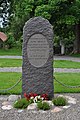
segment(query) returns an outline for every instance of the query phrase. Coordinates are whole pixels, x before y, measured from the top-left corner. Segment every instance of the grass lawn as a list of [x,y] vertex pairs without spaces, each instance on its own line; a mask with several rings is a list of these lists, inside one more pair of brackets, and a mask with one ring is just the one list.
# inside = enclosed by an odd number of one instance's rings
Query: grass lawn
[[12,48],[14,49],[3,50],[5,49],[0,49],[0,55],[15,55],[16,56],[17,55],[18,56],[22,55],[22,49],[18,48],[20,49],[16,48]]
[[7,59],[1,58],[0,61],[0,67],[21,67],[22,65],[22,60],[20,59]]
[[[54,64],[53,66],[56,68],[80,68],[80,62],[76,62],[65,60],[56,60],[55,59]],[[20,59],[13,59],[5,58],[1,58],[0,61],[0,67],[21,67],[22,65],[22,60]]]
[[[75,85],[80,85],[80,73],[55,73],[54,76],[55,76],[57,80],[62,81],[60,82],[67,84],[65,85],[77,86]],[[80,88],[68,88],[64,87],[55,81],[54,82],[55,86],[54,87],[54,92],[57,93],[73,93],[78,92],[79,93],[80,92]]]
[[[5,72],[1,72],[3,73],[0,73],[0,90],[10,88],[8,87],[12,87],[19,79],[21,77],[21,73],[12,73],[8,72],[10,73]],[[5,93],[3,92],[5,94],[12,94],[10,93],[15,94],[20,94],[22,90],[21,89],[21,81],[14,89],[10,90]],[[0,91],[0,95],[2,92]]]
[[80,68],[80,62],[76,62],[68,60],[55,60],[54,62],[54,66],[53,64],[54,68]]
[[80,54],[73,54],[69,56],[76,57],[80,57]]
[[[4,72],[6,73],[1,72],[3,73],[0,73],[0,90],[5,89],[10,87],[14,85],[19,79],[21,77],[21,73],[12,73],[8,72],[10,73]],[[80,85],[80,73],[55,73],[54,75],[56,78],[57,79],[62,82],[68,85],[72,85],[72,86],[76,85]],[[54,92],[57,93],[77,93],[78,92],[79,93],[80,92],[80,88],[68,88],[64,87],[56,82],[55,80],[54,82]],[[3,94],[21,94],[22,88],[21,90],[22,86],[21,88],[21,81],[14,89],[10,90]],[[2,92],[0,91],[0,95]]]

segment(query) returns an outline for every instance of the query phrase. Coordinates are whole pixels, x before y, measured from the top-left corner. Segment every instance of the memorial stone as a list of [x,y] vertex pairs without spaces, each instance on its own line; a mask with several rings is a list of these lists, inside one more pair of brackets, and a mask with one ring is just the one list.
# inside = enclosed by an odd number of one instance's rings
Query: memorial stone
[[25,92],[28,94],[31,93],[36,93],[41,95],[42,94],[48,94],[48,95],[51,99],[53,96],[53,89],[54,91],[53,84],[53,30],[51,25],[48,20],[45,19],[41,17],[34,17],[36,18],[31,18],[30,20],[26,22],[23,31],[23,57],[22,74],[22,97]]

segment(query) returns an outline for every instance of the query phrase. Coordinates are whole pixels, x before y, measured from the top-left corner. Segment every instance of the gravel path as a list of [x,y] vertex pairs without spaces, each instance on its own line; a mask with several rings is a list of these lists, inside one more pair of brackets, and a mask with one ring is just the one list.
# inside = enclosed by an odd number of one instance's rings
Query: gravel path
[[22,72],[22,67],[3,67],[5,68],[0,68],[0,72]]
[[[0,72],[22,72],[22,67],[3,67],[5,68],[0,68]],[[61,72],[59,73],[63,72],[68,73],[68,72],[75,73],[80,73],[80,69],[74,69],[70,68],[72,69],[62,68],[54,68],[54,72]]]
[[69,68],[71,69],[65,68],[54,68],[54,72],[56,72],[63,73],[61,72],[68,73],[80,73],[80,69],[75,69]]
[[[0,100],[0,120],[80,120],[80,94],[65,94],[73,97],[74,97],[78,100],[77,104],[73,105],[71,105],[71,107],[67,109],[63,109],[62,111],[56,113],[52,112],[50,111],[52,110],[47,111],[43,111],[39,110],[41,111],[37,111],[31,110],[33,111],[29,110],[26,110],[26,109],[21,112],[21,113],[17,111],[19,110],[12,108],[14,109],[8,110],[2,110],[1,108],[2,100]],[[6,98],[5,95],[4,98]]]
[[64,56],[54,56],[54,60],[69,60],[77,62],[80,62],[80,58],[76,57]]
[[[54,56],[54,60],[69,60],[73,61],[80,62],[80,58],[76,57],[64,56]],[[7,56],[0,56],[0,58],[5,58],[18,59],[22,59],[22,56],[11,56],[5,55]]]
[[22,59],[22,56],[10,56],[6,55],[4,56],[0,56],[0,58],[5,58],[16,59]]

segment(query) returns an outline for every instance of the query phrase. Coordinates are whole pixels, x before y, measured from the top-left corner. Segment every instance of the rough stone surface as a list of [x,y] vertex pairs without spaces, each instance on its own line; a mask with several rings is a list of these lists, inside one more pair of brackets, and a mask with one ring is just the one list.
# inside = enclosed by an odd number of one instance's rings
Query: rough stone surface
[[8,96],[6,94],[5,96],[1,95],[0,96],[0,101],[7,101],[8,100]]
[[9,105],[11,104],[7,101],[5,101],[1,104],[4,105],[2,106]]
[[76,104],[76,101],[73,100],[69,100],[68,103],[75,104]]
[[[23,31],[23,57],[22,74],[22,97],[24,93],[24,92],[28,93],[28,94],[32,92],[34,93],[41,94],[47,93],[52,99],[53,95],[53,69],[52,65],[53,57],[53,32],[52,27],[49,22],[45,19],[41,17],[37,17],[30,19],[25,25]],[[45,37],[47,41],[47,42],[49,45],[49,56],[45,64],[42,65],[44,66],[36,67],[30,63],[29,58],[28,60],[27,45],[29,41],[33,35],[37,35],[35,34],[39,34]],[[38,52],[39,49],[35,51],[35,56],[37,51]],[[42,59],[44,59],[43,57]],[[40,49],[41,51],[41,48]],[[41,53],[40,54],[41,56]]]
[[16,95],[11,95],[8,97],[8,101],[17,101],[15,100],[19,99],[20,96]]
[[65,98],[72,101],[76,101],[76,99],[72,97],[68,96],[65,96]]
[[62,109],[58,107],[56,107],[52,110],[50,111],[53,112],[58,112],[62,111]]
[[24,110],[23,109],[19,109],[18,112],[19,113],[23,112]]
[[3,110],[11,110],[13,107],[10,105],[5,105],[1,107]]
[[27,110],[37,110],[37,103],[34,103],[30,104],[27,108]]
[[72,106],[68,105],[65,105],[67,106],[64,106],[62,107],[66,109]]

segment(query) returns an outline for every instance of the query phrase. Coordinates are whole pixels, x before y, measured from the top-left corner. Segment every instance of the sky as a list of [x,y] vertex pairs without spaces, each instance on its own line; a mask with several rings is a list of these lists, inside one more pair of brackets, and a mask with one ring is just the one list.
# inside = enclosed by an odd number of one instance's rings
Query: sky
[[0,28],[4,27],[3,26],[2,23],[3,19],[1,17],[0,20]]

